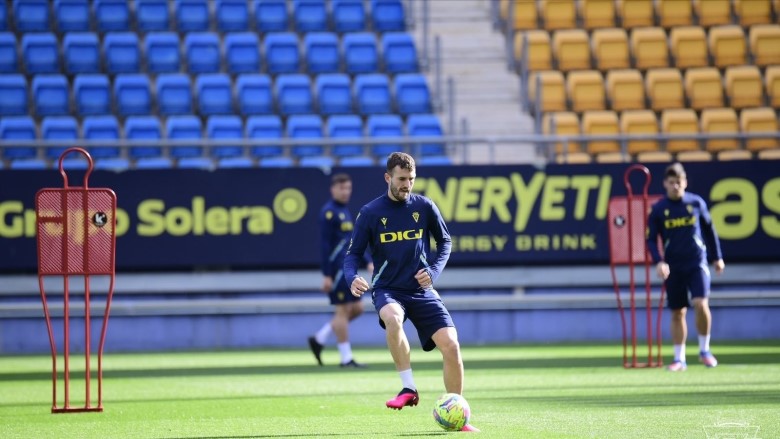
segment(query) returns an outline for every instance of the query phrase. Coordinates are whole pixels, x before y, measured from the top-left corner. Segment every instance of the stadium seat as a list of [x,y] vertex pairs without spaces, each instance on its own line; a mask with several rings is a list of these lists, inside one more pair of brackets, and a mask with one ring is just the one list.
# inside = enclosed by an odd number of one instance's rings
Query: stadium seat
[[[580,121],[577,113],[571,112],[550,112],[544,114],[542,124],[542,133],[549,136],[581,136],[580,125]],[[580,152],[580,143],[572,141],[570,142],[559,142],[554,145],[554,152],[558,155],[566,155]],[[545,145],[545,149],[550,147],[549,143]]]
[[134,73],[140,71],[140,54],[138,37],[136,33],[132,32],[127,32],[119,33],[109,32],[105,34],[103,41],[103,51],[107,73],[113,74],[124,73]]
[[[641,135],[656,136],[659,131],[657,118],[652,110],[629,110],[621,113],[620,118],[620,130],[623,135]],[[625,143],[627,143],[627,154],[634,155],[643,152],[660,150],[657,140],[630,140]]]
[[617,0],[617,14],[622,27],[627,29],[632,28],[650,26],[654,26],[654,21],[653,0]]
[[749,34],[750,48],[755,64],[761,67],[780,64],[780,24],[773,24],[771,25],[755,25],[750,27]]
[[678,26],[688,26],[693,24],[692,7],[690,1],[668,0],[655,0],[655,11],[659,26],[667,28]]
[[[615,135],[619,134],[618,115],[612,111],[585,111],[582,116],[582,133],[585,135]],[[586,151],[593,155],[603,153],[620,152],[620,147],[617,141],[607,140],[601,140],[597,141],[590,141],[586,143]]]
[[101,32],[130,31],[130,14],[129,3],[124,0],[93,0],[93,12],[97,30]]
[[0,3],[0,31],[3,31],[8,30],[8,5],[5,3]]
[[150,114],[152,107],[152,98],[149,79],[146,74],[120,74],[115,77],[113,91],[117,114],[121,116],[142,115]]
[[384,114],[392,112],[392,102],[388,78],[383,74],[362,74],[356,76],[353,83],[354,95],[358,113],[365,116],[373,114]]
[[[280,139],[283,137],[282,122],[279,116],[275,115],[263,115],[261,116],[251,116],[247,119],[245,129],[245,136],[250,139],[262,140],[271,139]],[[281,146],[277,145],[264,145],[260,146],[251,146],[250,151],[252,156],[260,158],[275,157],[282,156],[284,152]]]
[[419,161],[419,163],[425,166],[440,166],[444,165],[448,166],[453,164],[452,160],[449,156],[443,155],[439,155],[435,156],[423,156]]
[[[703,134],[714,133],[732,133],[736,135],[739,131],[738,119],[736,112],[733,108],[709,108],[702,110],[700,118],[700,129]],[[730,149],[736,149],[739,147],[737,138],[730,139],[715,139],[705,140],[705,147],[707,151],[714,152]]]
[[263,48],[268,71],[270,74],[293,73],[298,73],[300,66],[300,57],[297,36],[293,33],[283,32],[285,33],[270,33],[265,36],[263,43]]
[[[124,130],[125,138],[129,140],[147,140],[152,141],[162,139],[162,134],[160,122],[158,118],[154,116],[131,116],[126,119],[124,125]],[[130,159],[144,159],[162,156],[162,149],[157,142],[152,145],[136,146],[130,146],[128,149],[128,155]],[[146,166],[152,163],[146,163],[142,166]]]
[[704,67],[709,65],[709,56],[706,36],[703,28],[699,26],[679,26],[671,29],[669,34],[672,57],[677,68]]
[[528,87],[528,96],[530,106],[540,113],[551,111],[564,111],[567,109],[566,98],[566,91],[564,77],[562,72],[557,71],[548,71],[536,72],[530,76]]
[[673,155],[667,151],[646,151],[640,152],[636,155],[636,161],[639,163],[652,163],[650,162],[659,163],[669,163],[674,161]]
[[13,10],[13,19],[17,31],[22,33],[29,32],[46,32],[51,30],[49,26],[50,21],[49,6],[48,0],[13,0],[12,6]]
[[[439,137],[443,136],[443,130],[437,116],[432,114],[413,114],[408,117],[407,122],[407,133],[409,137]],[[430,156],[442,156],[446,154],[444,144],[438,143],[422,143],[415,147],[415,150],[419,150],[419,155],[423,157]]]
[[[45,140],[57,140],[74,141],[81,137],[78,124],[75,118],[70,116],[51,116],[49,117],[44,117],[41,122],[41,138]],[[47,159],[54,160],[58,159],[62,153],[73,144],[69,144],[66,146],[47,146],[44,154]]]
[[[0,139],[5,140],[36,140],[36,130],[35,121],[29,116],[0,117]],[[10,159],[31,159],[37,157],[37,149],[33,146],[25,146],[23,147],[11,147],[3,148],[5,158]]]
[[[208,117],[206,124],[206,134],[209,139],[221,139],[238,140],[243,139],[244,128],[240,117],[229,115],[217,115]],[[229,144],[225,145],[211,146],[211,156],[217,158],[234,157],[238,157],[243,155],[244,146],[236,144]]]
[[36,75],[31,82],[33,101],[35,105],[35,112],[38,117],[70,114],[70,87],[66,78],[64,75]]
[[349,32],[355,32],[364,31],[366,27],[366,11],[362,0],[331,0],[331,15],[335,31],[340,33]]
[[740,131],[745,134],[762,133],[767,133],[773,135],[766,138],[756,138],[746,140],[746,148],[751,151],[759,151],[759,150],[776,148],[780,147],[780,143],[775,136],[779,129],[777,115],[774,109],[766,107],[760,108],[751,108],[745,109],[740,112]]
[[584,30],[578,29],[567,29],[565,30],[559,30],[553,33],[552,41],[554,58],[557,61],[557,69],[565,72],[580,69],[591,69],[591,63],[590,42],[587,34]]
[[324,0],[293,0],[292,5],[293,21],[295,28],[299,33],[312,32],[323,32],[328,30],[328,15],[326,5]]
[[377,165],[373,157],[367,156],[351,156],[347,157],[344,157],[339,160],[339,165],[343,167],[359,167],[372,166]]
[[764,100],[764,93],[761,73],[758,67],[745,65],[727,68],[725,74],[725,85],[726,95],[729,101],[729,106],[738,109],[763,106]]
[[348,114],[353,113],[352,90],[350,79],[346,74],[336,73],[334,74],[322,74],[317,76],[315,80],[315,89],[319,113],[324,115],[341,114]]
[[299,161],[299,166],[304,167],[313,167],[320,168],[327,172],[334,166],[335,162],[334,158],[327,156],[302,156]]
[[606,88],[607,98],[610,104],[610,108],[615,111],[644,109],[646,100],[645,95],[645,89],[642,76],[638,70],[625,69],[627,70],[611,70],[607,72],[606,79]]
[[616,152],[609,152],[599,153],[595,155],[595,161],[598,163],[622,163],[629,162],[631,159],[629,155],[621,151]]
[[[368,137],[377,138],[398,138],[403,137],[403,123],[399,115],[394,114],[392,115],[373,115],[369,116],[366,122],[366,133]],[[395,144],[372,144],[372,154],[378,157],[384,158],[394,151],[398,151],[402,149],[401,145]]]
[[286,168],[294,166],[294,162],[292,158],[283,156],[276,157],[271,157],[260,159],[258,162],[260,167]]
[[90,4],[88,0],[54,0],[53,5],[53,14],[56,25],[56,29],[59,33],[72,32],[85,32],[90,30]]
[[780,66],[776,65],[773,65],[766,68],[764,75],[764,77],[766,92],[770,106],[777,109],[780,108]]
[[[168,117],[165,124],[165,134],[167,139],[172,140],[191,139],[200,140],[202,137],[202,126],[199,118],[192,115],[185,115],[183,116],[176,116]],[[175,145],[170,147],[170,156],[176,158],[196,158],[202,156],[202,146]]]
[[[47,165],[45,161],[41,159],[35,158],[23,158],[21,159],[15,159],[11,160],[8,169],[21,170],[40,170],[47,169]],[[64,169],[72,169],[67,167]]]
[[646,72],[645,79],[645,89],[650,104],[650,108],[656,111],[675,108],[681,108],[685,107],[685,97],[682,76],[680,70],[675,68],[662,68],[660,69],[651,69]]
[[17,51],[17,41],[14,33],[8,32],[2,32],[0,35],[0,74],[5,73],[17,73],[19,70],[19,57]]
[[308,72],[312,74],[329,73],[334,73],[339,72],[341,66],[339,48],[339,41],[336,34],[327,32],[310,32],[305,35],[304,40],[304,50]]
[[135,14],[137,22],[136,29],[141,32],[162,31],[167,31],[170,27],[170,17],[169,8],[167,0],[136,0],[135,10]]
[[682,151],[676,154],[677,161],[682,162],[706,162],[712,160],[712,154],[706,151],[700,150],[692,150],[688,151]]
[[[116,141],[121,138],[119,125],[115,116],[105,115],[88,116],[83,119],[83,135],[86,140],[107,140]],[[116,158],[120,156],[120,148],[115,145],[107,145],[103,146],[90,146],[87,149],[94,159],[112,158]]]
[[28,96],[27,82],[24,76],[20,74],[8,74],[6,75],[0,75],[0,116],[26,115],[28,112]]
[[661,27],[633,28],[630,35],[630,46],[635,68],[642,69],[642,70],[655,67],[667,67],[669,54],[666,33]]
[[211,18],[209,9],[208,0],[175,0],[174,4],[176,21],[176,27],[179,32],[204,32],[209,30]]
[[184,51],[189,73],[193,74],[204,73],[215,73],[220,71],[221,58],[219,38],[216,34],[208,32],[191,32],[186,35],[184,41]]
[[60,73],[59,49],[57,40],[54,34],[50,33],[24,33],[21,39],[21,50],[27,74],[52,73]]
[[606,108],[605,103],[605,99],[606,95],[604,78],[600,72],[595,70],[585,70],[568,72],[566,85],[568,97],[571,103],[571,109],[576,112],[591,110],[602,110]]
[[108,77],[104,75],[96,74],[81,74],[74,77],[73,84],[73,91],[75,106],[78,114],[82,116],[93,115],[104,115],[111,114],[111,95]]
[[401,31],[405,31],[405,14],[404,7],[400,0],[371,0],[370,5],[372,22],[374,31],[378,32]]
[[215,73],[217,74],[202,74],[197,76],[195,80],[195,93],[197,98],[198,108],[198,113],[202,116],[209,116],[221,114],[233,114],[233,109],[232,88],[230,78],[227,74]]
[[[288,118],[286,126],[286,134],[289,139],[318,139],[322,138],[322,120],[318,115],[295,115]],[[297,145],[292,147],[292,154],[297,157],[316,156],[322,156],[324,149],[321,145]]]
[[262,33],[273,32],[283,32],[288,30],[288,13],[286,0],[254,0],[255,21],[255,25],[258,31]]
[[174,73],[180,71],[181,59],[179,45],[179,40],[177,34],[173,32],[151,32],[145,35],[144,46],[144,51],[146,58],[146,70],[150,73]]
[[615,26],[615,22],[616,14],[614,0],[581,0],[579,4],[580,8],[580,14],[584,28],[590,30],[595,30],[599,28],[611,28]]
[[746,38],[742,28],[734,25],[728,25],[724,26],[718,26],[710,28],[708,41],[710,50],[715,67],[724,68],[730,66],[745,64],[747,60],[746,55]]
[[692,68],[687,70],[684,77],[686,94],[690,107],[696,110],[707,108],[723,107],[723,99],[723,90],[722,79],[718,69],[711,67],[705,67],[701,68]]
[[591,38],[592,50],[596,68],[603,71],[610,69],[615,69],[628,68],[631,66],[629,53],[628,36],[624,29],[616,28],[598,29],[593,30]]
[[746,150],[742,149],[731,149],[717,152],[717,160],[720,161],[743,160],[751,160],[753,155],[751,151]]
[[249,30],[249,12],[247,0],[216,0],[214,4],[214,11],[217,30],[222,33],[229,32],[241,32]]
[[244,168],[249,168],[254,167],[254,162],[252,158],[240,156],[241,157],[226,157],[218,159],[217,168],[227,169]]
[[161,115],[165,115],[188,114],[192,113],[192,93],[190,80],[190,76],[186,74],[164,74],[158,75],[156,82],[156,95],[158,106],[158,110]]
[[513,7],[514,20],[510,25],[513,30],[531,30],[537,28],[538,9],[536,1],[516,0],[500,0],[499,7],[499,11],[500,15],[503,20],[509,20],[509,9]]
[[539,0],[539,11],[543,26],[548,30],[569,29],[576,28],[576,16],[575,1],[547,0]]
[[[336,115],[328,118],[326,125],[326,136],[332,139],[340,138],[355,139],[359,139],[363,137],[363,123],[359,116],[355,115]],[[363,151],[363,146],[358,144],[331,144],[331,154],[337,157],[356,156],[361,155]]]
[[291,74],[287,75],[279,75],[276,79],[275,84],[275,94],[277,99],[280,115],[305,114],[313,112],[313,97],[310,80],[308,76],[303,74]]
[[419,72],[419,67],[417,59],[417,54],[414,42],[410,34],[403,32],[389,32],[382,35],[381,40],[383,62],[385,71],[391,74]]
[[346,33],[342,39],[342,49],[346,72],[350,74],[369,73],[378,71],[379,58],[375,35],[371,33]]
[[693,7],[699,21],[699,25],[706,27],[731,23],[731,0],[693,0]]
[[85,32],[83,33],[66,33],[63,39],[63,53],[65,68],[66,72],[70,74],[89,73],[97,73],[101,72],[101,59],[100,50],[97,37],[94,33]]
[[260,71],[261,66],[261,62],[259,46],[259,41],[255,33],[251,32],[243,32],[239,33],[229,33],[224,35],[223,39],[225,59],[228,73],[234,74],[249,73],[254,73]]
[[424,75],[416,73],[409,73],[405,74],[400,74],[395,77],[394,83],[395,99],[397,111],[402,115],[407,115],[415,113],[431,113],[432,109],[430,92]]
[[748,27],[757,24],[768,24],[773,22],[772,17],[772,4],[768,1],[742,0],[734,0],[734,12],[738,19],[740,27]]
[[[699,134],[699,125],[698,118],[694,110],[688,109],[669,109],[663,111],[661,117],[661,132],[664,134]],[[670,140],[666,141],[666,150],[670,152],[675,153],[682,151],[690,151],[699,149],[699,141],[694,139],[680,139],[678,140]]]
[[270,77],[263,74],[242,74],[237,76],[235,86],[239,113],[244,116],[255,115],[270,114],[274,112],[274,102]]
[[[516,33],[514,41],[515,59],[518,64],[529,71],[549,70],[552,69],[552,60],[551,43],[549,33],[544,30],[530,30]],[[527,49],[524,53],[525,47]]]

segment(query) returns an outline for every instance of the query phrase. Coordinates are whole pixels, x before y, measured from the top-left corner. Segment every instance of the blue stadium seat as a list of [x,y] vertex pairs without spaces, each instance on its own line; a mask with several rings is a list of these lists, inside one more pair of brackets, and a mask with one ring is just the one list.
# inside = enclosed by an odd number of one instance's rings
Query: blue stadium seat
[[10,164],[8,169],[21,170],[40,170],[48,168],[46,163],[43,159],[34,158],[30,159],[17,159],[11,160]]
[[[369,117],[366,122],[366,129],[368,137],[379,138],[399,138],[404,136],[403,126],[403,122],[400,116],[395,114],[391,115],[373,115]],[[372,153],[379,158],[384,158],[394,151],[399,151],[403,149],[400,144],[374,144],[372,148]]]
[[95,160],[94,165],[94,170],[104,170],[116,172],[121,172],[129,169],[130,165],[128,159],[121,157],[111,157],[107,158],[99,158]]
[[321,168],[327,171],[334,166],[335,161],[332,157],[328,156],[302,156],[299,161],[299,166],[304,167],[312,167]]
[[54,0],[53,7],[54,18],[56,23],[56,30],[61,33],[68,32],[85,32],[90,30],[90,5],[88,0]]
[[115,77],[113,90],[117,113],[122,116],[141,115],[151,114],[152,105],[152,98],[149,79],[146,74],[120,74]]
[[395,98],[398,112],[403,115],[407,115],[415,113],[432,113],[432,108],[430,94],[428,86],[425,78],[422,74],[412,73],[400,74],[395,77],[394,86],[395,84]]
[[282,115],[300,114],[313,113],[313,99],[309,77],[303,74],[291,74],[289,75],[280,75],[276,78],[275,87],[275,92],[277,99],[279,111]]
[[344,157],[339,160],[339,165],[345,167],[352,167],[373,166],[377,164],[373,158],[368,156],[352,156],[348,157]]
[[173,168],[173,162],[170,158],[161,156],[159,157],[145,157],[137,159],[135,165],[135,169],[169,169]]
[[64,75],[36,75],[31,82],[33,101],[35,105],[35,112],[38,117],[57,115],[68,115],[70,112],[70,87],[66,78]]
[[217,28],[220,32],[228,32],[247,31],[249,28],[249,14],[248,5],[246,0],[216,0],[215,5],[215,12]]
[[[251,116],[247,119],[245,132],[248,139],[281,139],[283,134],[282,131],[282,123],[280,117],[276,115],[264,115],[260,116]],[[261,146],[254,146],[250,148],[252,156],[260,158],[279,156],[283,155],[283,150],[281,146],[277,145],[265,145]]]
[[167,0],[136,0],[135,12],[137,24],[137,30],[142,32],[159,31],[167,31],[170,27],[170,14]]
[[163,115],[167,115],[188,114],[192,113],[192,93],[190,79],[190,75],[173,73],[174,74],[164,74],[158,75],[156,82],[156,95],[159,113]]
[[250,168],[255,166],[252,159],[248,157],[238,156],[240,157],[230,157],[220,158],[217,164],[217,168],[229,169],[234,168]]
[[20,74],[8,74],[6,75],[0,75],[0,116],[25,115],[28,113],[28,92],[26,78]]
[[399,31],[405,30],[405,20],[404,7],[400,0],[371,0],[371,14],[374,31],[378,32]]
[[215,164],[213,160],[209,157],[200,156],[198,157],[186,157],[178,159],[177,164],[177,168],[193,169],[210,170],[215,169]]
[[334,73],[340,71],[340,58],[338,37],[334,33],[322,32],[312,32],[305,35],[304,40],[304,49],[307,67],[308,72],[313,74],[324,73]]
[[0,3],[0,30],[4,31],[9,29],[8,22],[8,12],[7,7],[9,6],[5,3]]
[[[207,137],[210,139],[243,139],[243,126],[240,117],[236,116],[231,116],[219,115],[217,116],[211,116],[207,119],[206,126]],[[218,145],[211,148],[211,156],[216,158],[237,157],[243,155],[243,146],[235,144],[229,145]]]
[[[411,114],[407,120],[407,132],[410,137],[440,137],[444,135],[438,118],[432,114]],[[440,156],[445,155],[444,145],[440,143],[424,143],[419,146],[419,155],[424,156]]]
[[50,33],[27,33],[22,35],[21,44],[23,57],[27,74],[52,73],[60,73],[60,68],[58,43],[54,34]]
[[[101,115],[99,116],[88,116],[83,119],[82,129],[85,140],[116,140],[120,139],[120,128],[116,117],[109,115]],[[104,146],[90,147],[87,148],[93,158],[97,159],[110,158],[116,158],[120,156],[120,148],[115,145],[108,145]]]
[[180,70],[181,59],[179,45],[179,39],[176,33],[172,32],[152,32],[145,35],[144,50],[146,58],[146,68],[149,73],[174,73]]
[[17,42],[15,35],[10,32],[2,32],[0,35],[0,73],[17,73],[19,70],[18,55],[16,46]]
[[268,72],[272,74],[289,73],[298,73],[300,64],[300,58],[297,35],[293,33],[285,32],[281,33],[270,33],[265,36],[263,43],[263,48],[267,66]]
[[351,82],[348,75],[337,73],[332,74],[322,74],[317,76],[315,80],[315,88],[319,112],[324,115],[339,114],[348,114],[353,113],[352,92]]
[[73,84],[73,90],[75,105],[78,114],[82,116],[91,115],[105,115],[111,113],[111,96],[108,78],[104,75],[96,74],[81,74],[75,76]]
[[[37,136],[34,120],[28,116],[0,117],[0,139],[5,140],[35,140]],[[12,147],[4,148],[4,157],[8,159],[31,159],[37,157],[37,152],[35,146],[25,146],[23,147]]]
[[299,32],[303,32],[324,31],[328,30],[328,17],[325,0],[293,0],[293,18],[295,29]]
[[232,88],[230,78],[227,74],[216,73],[218,74],[202,74],[197,76],[195,82],[195,92],[197,97],[198,107],[198,111],[201,116],[210,116],[220,114],[233,114]]
[[375,35],[371,33],[358,32],[344,34],[342,40],[342,49],[345,67],[346,72],[352,74],[378,72],[378,54]]
[[[124,128],[125,138],[131,140],[159,140],[162,138],[161,131],[161,126],[158,118],[154,116],[132,116],[125,119]],[[131,159],[138,159],[158,157],[162,156],[162,149],[158,144],[145,146],[130,146],[128,150],[128,154]]]
[[129,3],[124,0],[93,0],[93,10],[97,29],[99,32],[130,31],[130,14]]
[[386,72],[392,74],[418,72],[419,70],[415,45],[411,35],[405,32],[390,32],[382,35],[381,40],[383,61]]
[[[69,141],[78,139],[80,136],[78,124],[75,118],[70,116],[50,116],[42,119],[41,124],[41,137],[46,140],[67,140]],[[51,146],[46,148],[45,157],[52,160],[58,159],[63,152],[73,145],[65,146]]]
[[[359,139],[363,137],[363,123],[359,116],[355,115],[336,115],[328,118],[326,125],[326,132],[328,137],[332,139],[338,138]],[[363,154],[363,146],[358,144],[332,144],[331,149],[332,155],[337,157],[356,156]]]
[[349,32],[357,32],[365,30],[366,26],[366,14],[363,0],[332,0],[331,5],[331,13],[335,31],[340,33]]
[[242,74],[237,76],[235,84],[236,93],[236,97],[238,104],[239,113],[245,116],[252,115],[270,114],[274,112],[274,101],[270,77],[263,74]]
[[357,75],[353,83],[354,93],[358,113],[362,115],[381,114],[392,113],[392,101],[390,92],[389,81],[385,74],[365,74]]
[[[291,116],[287,119],[286,130],[287,137],[291,139],[318,139],[322,138],[322,121],[320,117],[316,115],[306,114],[308,115],[297,115]],[[292,147],[292,154],[297,157],[314,156],[321,156],[324,152],[324,148],[320,145],[301,145]]]
[[[170,140],[187,139],[194,139],[198,140],[202,139],[202,126],[199,118],[192,115],[185,115],[183,116],[172,116],[167,118],[165,128],[166,138]],[[194,158],[202,156],[203,150],[201,146],[177,145],[179,146],[171,146],[170,151],[170,155],[175,158]]]
[[97,73],[101,72],[101,62],[100,51],[98,41],[96,34],[87,32],[82,33],[79,32],[75,33],[66,33],[63,39],[63,53],[65,68],[66,72],[70,74],[89,73]]
[[452,159],[448,156],[444,155],[432,155],[430,156],[423,156],[419,158],[418,162],[423,165],[431,166],[438,165],[453,165]]
[[286,0],[255,0],[254,4],[255,18],[255,24],[258,31],[263,33],[270,32],[282,32],[288,30],[288,21],[289,19]]
[[135,73],[140,71],[140,54],[138,37],[136,33],[132,32],[109,32],[104,35],[103,44],[103,50],[106,69],[109,74],[127,73]]
[[216,34],[208,32],[195,32],[187,34],[184,40],[184,50],[189,72],[194,74],[201,73],[214,73],[219,72],[221,59],[219,38]]
[[225,57],[228,72],[233,74],[248,73],[254,73],[260,71],[261,65],[259,41],[255,32],[243,32],[241,33],[229,33],[225,35],[223,40]]
[[210,27],[210,15],[209,6],[207,0],[176,0],[174,4],[177,31],[182,32],[199,32],[208,31]]
[[258,160],[261,167],[265,167],[284,168],[291,167],[295,164],[292,158],[284,156],[279,156],[275,157],[269,157]]
[[42,32],[51,30],[49,26],[50,20],[48,0],[13,0],[13,16],[17,31],[22,32]]

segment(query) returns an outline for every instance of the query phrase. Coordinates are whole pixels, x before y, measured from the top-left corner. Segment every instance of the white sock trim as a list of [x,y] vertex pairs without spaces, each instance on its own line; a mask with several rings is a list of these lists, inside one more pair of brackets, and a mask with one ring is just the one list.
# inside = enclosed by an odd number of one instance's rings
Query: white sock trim
[[398,372],[401,379],[403,387],[411,389],[416,391],[416,386],[414,382],[412,370],[411,368],[409,369]]
[[681,344],[679,345],[674,345],[674,361],[679,361],[685,363],[686,361],[685,344]]
[[330,335],[332,331],[331,323],[327,321],[315,335],[315,338],[318,343],[322,345],[326,344],[327,340]]
[[341,356],[341,362],[342,364],[350,362],[353,359],[350,342],[346,342],[340,343],[339,342],[337,346]]

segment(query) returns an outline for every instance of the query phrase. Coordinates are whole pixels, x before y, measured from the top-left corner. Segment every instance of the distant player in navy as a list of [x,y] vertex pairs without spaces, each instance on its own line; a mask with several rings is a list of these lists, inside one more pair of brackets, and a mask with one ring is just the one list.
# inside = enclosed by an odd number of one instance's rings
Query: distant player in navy
[[[665,170],[663,182],[667,196],[653,205],[648,220],[647,243],[659,277],[664,280],[671,312],[671,330],[674,348],[674,359],[667,369],[671,371],[683,371],[687,369],[685,346],[687,334],[686,311],[693,303],[699,345],[699,359],[706,367],[716,367],[718,362],[710,351],[711,314],[708,302],[711,278],[707,262],[712,262],[717,274],[721,274],[725,268],[718,236],[713,225],[706,203],[700,196],[686,191],[687,181],[685,170],[680,163],[674,163]],[[659,251],[657,238],[660,234],[663,244],[663,256]]]
[[[388,187],[387,192],[362,207],[356,219],[351,242],[345,258],[344,274],[350,283],[351,293],[358,298],[371,289],[373,302],[379,316],[379,323],[386,331],[387,344],[404,387],[399,394],[385,403],[387,407],[400,410],[404,407],[418,405],[419,397],[412,373],[409,342],[403,328],[404,321],[408,318],[417,330],[423,350],[428,351],[438,348],[443,358],[443,377],[447,393],[462,394],[464,385],[464,368],[456,329],[452,319],[433,285],[448,261],[451,248],[451,240],[447,227],[437,206],[429,198],[411,193],[416,177],[415,160],[407,153],[395,152],[388,157],[384,177]],[[357,273],[358,265],[367,246],[371,252],[374,268],[371,284]],[[429,249],[431,237],[435,240],[437,251],[433,257]],[[478,431],[474,426],[466,425],[462,431]]]
[[[313,336],[308,339],[309,345],[319,365],[323,365],[321,354],[325,344],[332,331],[336,334],[338,348],[341,358],[341,367],[361,368],[366,366],[355,361],[353,357],[348,330],[349,323],[363,313],[363,305],[360,298],[352,295],[342,272],[344,257],[353,229],[353,220],[347,206],[352,194],[352,182],[349,174],[339,173],[332,176],[330,188],[331,198],[321,209],[319,217],[320,233],[321,272],[323,276],[321,289],[329,296],[330,302],[335,308],[333,317]],[[368,269],[372,270],[370,263]]]

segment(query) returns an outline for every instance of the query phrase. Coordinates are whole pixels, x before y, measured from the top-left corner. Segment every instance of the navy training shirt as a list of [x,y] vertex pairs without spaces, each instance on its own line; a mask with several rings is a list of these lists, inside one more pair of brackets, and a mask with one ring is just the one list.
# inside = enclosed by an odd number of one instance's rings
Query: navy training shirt
[[333,277],[342,269],[344,256],[353,230],[353,223],[351,214],[346,205],[331,199],[322,207],[319,217],[321,240],[320,238],[321,246],[320,250],[321,258],[321,271],[323,275]]

